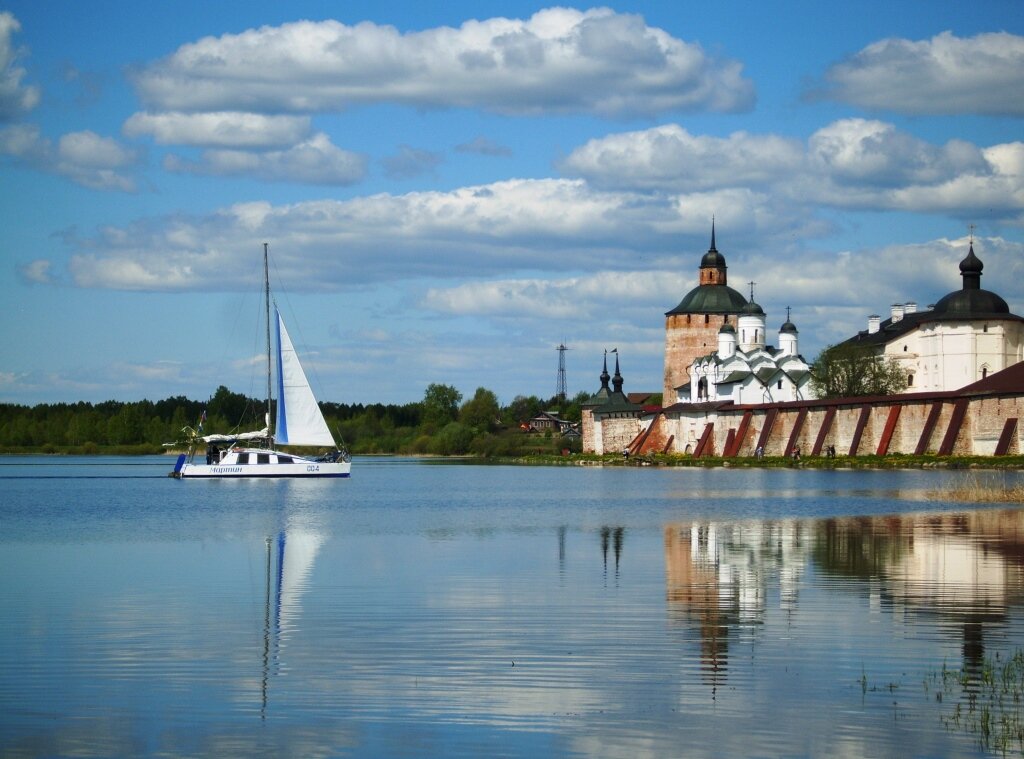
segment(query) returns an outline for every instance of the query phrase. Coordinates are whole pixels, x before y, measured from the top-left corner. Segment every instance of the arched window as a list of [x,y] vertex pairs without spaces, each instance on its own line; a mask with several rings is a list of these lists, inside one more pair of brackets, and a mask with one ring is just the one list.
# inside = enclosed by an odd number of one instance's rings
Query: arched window
[[982,369],[981,378],[984,379],[987,377],[988,370],[988,366],[983,366]]
[[914,377],[913,373],[909,373],[907,377],[907,387],[912,387],[913,385]]

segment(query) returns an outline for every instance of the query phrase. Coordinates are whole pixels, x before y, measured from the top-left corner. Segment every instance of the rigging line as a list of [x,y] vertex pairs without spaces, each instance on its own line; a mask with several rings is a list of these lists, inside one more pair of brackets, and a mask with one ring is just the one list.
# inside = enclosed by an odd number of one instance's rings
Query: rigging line
[[[222,335],[220,358],[216,366],[214,376],[218,378],[225,378],[225,368],[229,363],[230,346],[240,346],[244,344],[241,340],[241,332],[240,325],[243,315],[248,311],[250,291],[248,286],[244,286],[239,289],[240,294],[237,299],[237,304],[230,310],[234,317],[230,323],[230,329],[225,332],[219,329],[220,321],[215,324],[213,332]],[[248,282],[255,277],[255,264],[250,264],[248,276],[243,276],[241,282]],[[252,398],[254,375],[250,366],[249,390],[245,397]],[[235,431],[244,423],[244,419],[230,420],[235,422]],[[251,357],[256,354],[251,351],[246,361],[251,364]],[[226,383],[218,382],[218,386]]]
[[[302,320],[298,319],[287,290],[281,284],[280,288],[271,287],[272,293],[281,295],[282,299],[286,306],[286,312],[288,316],[289,333],[297,332],[298,341],[295,348],[301,354],[311,357],[310,345],[305,338],[302,328]],[[317,370],[316,361],[308,359],[301,364],[307,375],[313,375],[308,377],[315,390],[314,394],[317,399],[326,400],[324,394],[324,387]],[[284,283],[275,259],[271,256],[270,265],[273,270],[274,280],[279,283]],[[277,301],[274,297],[274,306],[277,307]]]

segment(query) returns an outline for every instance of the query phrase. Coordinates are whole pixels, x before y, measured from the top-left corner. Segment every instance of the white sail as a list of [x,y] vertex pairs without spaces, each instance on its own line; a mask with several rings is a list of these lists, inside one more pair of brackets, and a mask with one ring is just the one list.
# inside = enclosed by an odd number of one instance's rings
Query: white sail
[[335,442],[314,396],[279,312],[275,310],[277,315],[278,359],[278,394],[275,439],[281,444],[335,447]]

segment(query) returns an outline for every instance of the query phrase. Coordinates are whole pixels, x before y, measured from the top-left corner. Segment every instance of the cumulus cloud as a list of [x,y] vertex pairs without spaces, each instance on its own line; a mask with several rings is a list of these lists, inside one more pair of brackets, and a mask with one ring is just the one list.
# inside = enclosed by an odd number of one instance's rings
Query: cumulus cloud
[[804,237],[809,222],[803,214],[792,214],[774,206],[771,197],[737,189],[705,195],[664,197],[594,190],[581,180],[511,180],[441,192],[414,192],[402,195],[382,194],[346,200],[321,200],[276,206],[266,203],[238,204],[201,217],[151,218],[127,227],[106,227],[91,238],[70,241],[76,250],[68,269],[73,281],[83,287],[155,290],[249,287],[242,274],[262,240],[274,245],[276,262],[292,289],[335,290],[366,283],[423,277],[484,276],[515,272],[568,272],[632,268],[639,262],[655,269],[660,258],[674,263],[682,239],[705,245],[714,207],[727,207],[735,219],[731,240],[774,239],[780,235]]
[[955,215],[978,215],[1020,222],[1024,213],[1024,178],[1019,171],[1021,142],[982,148],[956,139],[938,147],[896,130],[891,124],[849,118],[830,125],[813,134],[807,144],[812,170],[802,183],[809,197],[837,207],[948,213]]
[[560,169],[567,174],[585,177],[599,186],[626,187],[649,190],[698,190],[730,186],[761,186],[775,182],[781,176],[791,175],[800,168],[803,160],[803,148],[798,140],[769,135],[753,135],[740,131],[726,138],[692,135],[679,125],[669,124],[646,130],[615,134],[601,139],[595,139],[576,149],[560,163]]
[[111,138],[104,137],[89,130],[68,133],[59,138],[56,146],[33,125],[13,125],[0,130],[0,155],[14,162],[66,177],[79,184],[94,189],[130,192],[135,190],[135,182],[126,172],[138,163],[138,153]]
[[12,36],[22,28],[16,18],[10,12],[0,12],[0,122],[13,119],[32,109],[38,104],[40,97],[38,87],[22,85],[26,70],[16,65],[20,52],[14,45]]
[[431,310],[449,315],[521,318],[563,319],[599,318],[633,305],[666,302],[678,297],[678,293],[695,284],[693,277],[673,271],[614,272],[606,271],[584,276],[556,279],[531,278],[474,282],[447,288],[430,288],[424,296],[423,305]]
[[755,94],[738,61],[711,57],[697,44],[687,43],[645,23],[642,17],[601,9],[548,8],[525,20],[501,18],[468,21],[458,28],[443,27],[402,34],[393,27],[364,22],[351,27],[333,20],[300,22],[201,39],[140,70],[134,80],[141,98],[159,111],[250,111],[331,112],[360,104],[389,102],[421,107],[467,107],[508,114],[590,113],[608,116],[650,115],[670,111],[743,111],[752,107]]
[[334,145],[325,133],[317,133],[307,140],[284,150],[256,151],[234,150],[206,150],[197,162],[173,154],[166,156],[162,165],[170,172],[215,176],[249,176],[267,181],[284,182],[297,182],[326,185],[350,185],[362,180],[366,172],[366,158],[362,155],[341,149]]
[[310,118],[306,116],[276,115],[221,111],[205,113],[182,113],[178,112],[156,113],[141,112],[132,115],[124,124],[123,131],[126,136],[135,137],[150,135],[160,145],[184,145],[215,148],[260,149],[290,147],[308,137],[310,130]]
[[1024,156],[1019,142],[983,148],[958,139],[937,146],[897,129],[894,125],[877,120],[843,119],[832,123],[813,133],[805,143],[783,137],[737,132],[726,138],[695,137],[676,124],[596,139],[573,151],[559,164],[563,173],[584,178],[595,187],[644,192],[709,192],[732,188],[771,194],[778,203],[857,209],[896,210],[978,216],[1024,224]]
[[868,108],[889,110],[909,114],[976,114],[1024,116],[1024,99],[1020,95],[1024,90],[1024,37],[1004,32],[979,34],[968,38],[960,38],[947,31],[928,40],[916,41],[892,38],[873,43],[851,57],[832,66],[826,74],[826,85],[818,95]]

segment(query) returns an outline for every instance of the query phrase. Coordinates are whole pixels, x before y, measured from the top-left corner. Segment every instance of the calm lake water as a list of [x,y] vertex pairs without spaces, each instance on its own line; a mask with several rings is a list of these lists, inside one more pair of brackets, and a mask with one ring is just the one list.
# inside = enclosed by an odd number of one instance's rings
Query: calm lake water
[[[997,728],[981,729],[986,659],[1006,660],[1024,641],[1024,511],[959,505],[933,495],[964,476],[949,472],[505,467],[434,463],[405,459],[356,459],[350,481],[178,481],[166,478],[171,458],[0,458],[0,756],[609,756],[733,756],[926,757],[1002,755]],[[1019,474],[977,474],[988,482],[1017,483]],[[988,713],[994,720],[1019,718],[1019,705]],[[1021,755],[1015,737],[1006,750]]]

